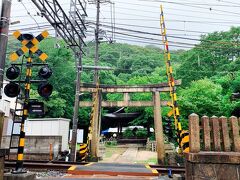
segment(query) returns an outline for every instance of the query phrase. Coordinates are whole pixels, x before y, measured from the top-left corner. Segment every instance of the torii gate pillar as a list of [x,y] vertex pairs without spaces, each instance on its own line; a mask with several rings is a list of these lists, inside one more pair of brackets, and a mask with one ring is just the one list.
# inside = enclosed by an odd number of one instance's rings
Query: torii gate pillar
[[158,164],[164,164],[165,152],[164,144],[163,127],[161,111],[160,94],[158,91],[154,91],[156,92],[153,92],[154,111],[154,129],[156,142],[157,150],[157,156]]

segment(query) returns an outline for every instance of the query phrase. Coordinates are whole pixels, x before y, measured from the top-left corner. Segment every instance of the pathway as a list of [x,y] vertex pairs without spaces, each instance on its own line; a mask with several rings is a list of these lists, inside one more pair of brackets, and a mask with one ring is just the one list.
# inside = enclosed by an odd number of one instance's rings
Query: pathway
[[121,163],[133,163],[135,162],[137,158],[138,148],[134,147],[129,147],[125,152],[116,159],[116,162]]

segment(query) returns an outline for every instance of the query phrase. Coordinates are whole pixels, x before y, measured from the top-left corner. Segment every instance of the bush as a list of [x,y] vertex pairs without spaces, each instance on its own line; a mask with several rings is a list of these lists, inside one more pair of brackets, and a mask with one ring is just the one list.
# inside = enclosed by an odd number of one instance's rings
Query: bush
[[151,133],[150,137],[149,138],[150,141],[155,141],[155,133]]
[[134,136],[134,135],[131,129],[127,128],[129,129],[126,129],[123,133],[123,137],[125,138],[129,138]]
[[146,138],[148,134],[147,131],[148,130],[142,129],[138,129],[136,132],[136,136],[139,137]]
[[105,146],[108,147],[117,146],[117,141],[115,140],[111,141],[106,141],[106,142]]
[[147,130],[143,129],[137,129],[136,131],[136,135],[134,135],[133,130],[132,130],[128,128],[129,129],[127,129],[123,132],[123,136],[124,138],[128,138],[137,137],[146,138],[148,133],[147,134]]

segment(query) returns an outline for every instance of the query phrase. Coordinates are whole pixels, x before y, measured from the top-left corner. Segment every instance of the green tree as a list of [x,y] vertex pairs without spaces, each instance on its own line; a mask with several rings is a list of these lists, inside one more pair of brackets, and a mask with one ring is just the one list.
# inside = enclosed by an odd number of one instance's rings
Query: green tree
[[208,79],[202,79],[204,80],[193,81],[188,88],[182,89],[179,92],[179,102],[181,113],[184,118],[187,118],[189,114],[193,113],[197,113],[201,116],[206,115],[210,116],[215,115],[224,115],[224,112],[221,112],[222,94],[222,87]]

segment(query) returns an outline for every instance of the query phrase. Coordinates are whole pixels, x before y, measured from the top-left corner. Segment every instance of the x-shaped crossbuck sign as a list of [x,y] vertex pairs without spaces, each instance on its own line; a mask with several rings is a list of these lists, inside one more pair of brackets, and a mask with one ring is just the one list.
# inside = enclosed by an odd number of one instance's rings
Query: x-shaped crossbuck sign
[[13,34],[13,36],[21,42],[23,46],[15,52],[10,55],[10,60],[15,61],[21,56],[29,51],[34,54],[38,56],[42,61],[44,61],[48,58],[47,54],[41,51],[37,46],[37,44],[47,37],[48,37],[49,33],[46,31],[44,31],[36,37],[35,37],[31,34],[22,34],[18,31],[15,31]]

